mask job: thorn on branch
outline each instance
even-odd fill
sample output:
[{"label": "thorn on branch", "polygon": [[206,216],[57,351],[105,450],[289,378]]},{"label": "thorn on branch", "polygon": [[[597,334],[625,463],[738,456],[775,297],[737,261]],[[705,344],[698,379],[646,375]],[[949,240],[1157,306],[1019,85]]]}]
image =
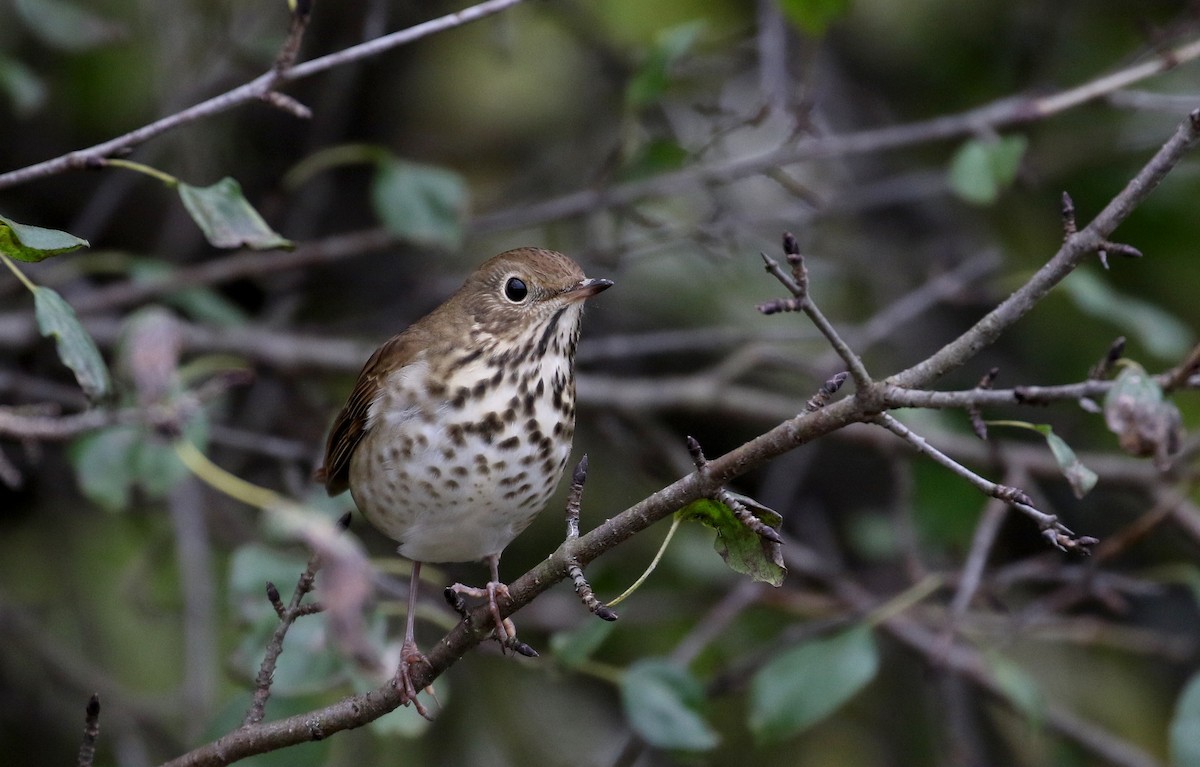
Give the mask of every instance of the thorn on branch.
[{"label": "thorn on branch", "polygon": [[[608,621],[616,621],[618,614],[598,599],[594,593],[572,551],[568,546],[567,561],[568,573],[572,580],[576,594],[587,609],[601,619]],[[588,458],[585,453],[574,470],[566,508],[567,526],[567,542],[573,542],[579,538],[579,522],[583,490],[588,470]],[[524,654],[521,649],[513,647],[514,651]]]},{"label": "thorn on branch", "polygon": [[292,0],[290,4],[293,11],[287,36],[276,58],[273,69],[276,78],[282,75],[293,66],[298,55],[304,33],[310,20],[311,0]]},{"label": "thorn on branch", "polygon": [[[1114,242],[1103,238],[1096,247],[1098,258],[1104,269],[1109,269],[1108,258],[1109,253],[1130,258],[1143,258],[1142,252],[1136,248],[1127,244]],[[1065,242],[1078,232],[1076,212],[1072,198],[1067,192],[1063,192],[1062,199],[1062,215]]]},{"label": "thorn on branch", "polygon": [[93,693],[86,707],[84,732],[78,759],[78,767],[91,767],[94,763],[95,751],[99,733],[100,702],[98,693]]},{"label": "thorn on branch", "polygon": [[[979,439],[986,441],[988,437],[987,425],[982,416],[982,408],[974,403],[968,406],[967,411],[973,431]],[[999,373],[999,367],[993,367],[979,381],[976,388],[982,390],[990,390]]]},{"label": "thorn on branch", "polygon": [[266,591],[267,597],[279,618],[283,620],[286,614],[286,608],[282,601],[281,596],[276,585],[269,580],[266,584]]},{"label": "thorn on branch", "polygon": [[738,521],[760,537],[774,544],[783,544],[782,538],[776,530],[768,525],[750,511],[743,502],[727,489],[722,488],[714,495],[715,499],[729,507]]},{"label": "thorn on branch", "polygon": [[311,109],[294,98],[277,91],[267,91],[260,96],[264,102],[301,120],[310,120],[313,115]]},{"label": "thorn on branch", "polygon": [[836,374],[824,382],[816,394],[807,401],[805,408],[805,412],[814,412],[826,406],[829,402],[834,394],[842,387],[849,376],[848,372],[843,371]]},{"label": "thorn on branch", "polygon": [[[760,537],[774,544],[782,544],[782,539],[777,531],[765,523],[750,511],[745,503],[723,486],[710,496],[714,500],[727,506],[732,512],[737,520]],[[708,464],[699,441],[691,436],[687,436],[686,441],[687,447],[697,471],[703,473],[707,472]]]},{"label": "thorn on branch", "polygon": [[1106,271],[1109,267],[1108,260],[1108,254],[1110,253],[1128,258],[1142,258],[1143,254],[1140,250],[1130,245],[1106,240],[1102,240],[1096,251],[1101,264]]},{"label": "thorn on branch", "polygon": [[1126,345],[1126,337],[1120,336],[1111,344],[1104,357],[1100,360],[1089,370],[1088,377],[1089,380],[1101,380],[1107,377],[1115,364],[1123,356]]},{"label": "thorn on branch", "polygon": [[1075,209],[1073,201],[1068,192],[1062,192],[1062,202],[1061,211],[1064,233],[1064,241],[1068,239],[1078,232]]}]

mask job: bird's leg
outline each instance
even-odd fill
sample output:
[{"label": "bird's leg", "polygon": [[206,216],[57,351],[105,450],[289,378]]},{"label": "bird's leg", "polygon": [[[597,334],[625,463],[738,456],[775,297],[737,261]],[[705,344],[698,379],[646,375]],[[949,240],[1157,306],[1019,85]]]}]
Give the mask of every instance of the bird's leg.
[{"label": "bird's leg", "polygon": [[491,579],[483,589],[457,584],[447,588],[445,592],[446,599],[463,618],[469,620],[469,615],[462,595],[486,599],[493,620],[495,637],[502,647],[527,657],[537,657],[538,653],[525,643],[517,639],[515,625],[511,620],[502,617],[496,600],[498,594],[504,598],[510,598],[508,586],[500,581],[498,572],[499,554],[486,557],[491,571]]},{"label": "bird's leg", "polygon": [[394,682],[401,693],[404,706],[411,702],[418,714],[427,719],[431,718],[423,705],[418,698],[418,692],[412,680],[411,669],[415,665],[428,662],[417,646],[415,639],[415,616],[421,563],[413,560],[408,600],[405,636],[401,650],[401,656]]}]

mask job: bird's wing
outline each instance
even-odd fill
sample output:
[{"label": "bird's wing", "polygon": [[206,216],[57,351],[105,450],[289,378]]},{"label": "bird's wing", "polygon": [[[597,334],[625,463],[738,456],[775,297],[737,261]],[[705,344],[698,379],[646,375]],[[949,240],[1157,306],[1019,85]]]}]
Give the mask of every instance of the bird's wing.
[{"label": "bird's wing", "polygon": [[314,471],[314,479],[324,484],[330,496],[336,495],[348,489],[351,457],[367,432],[369,411],[386,376],[410,358],[405,348],[412,340],[401,334],[387,341],[372,354],[362,369],[346,404],[335,419],[327,441],[323,466]]}]

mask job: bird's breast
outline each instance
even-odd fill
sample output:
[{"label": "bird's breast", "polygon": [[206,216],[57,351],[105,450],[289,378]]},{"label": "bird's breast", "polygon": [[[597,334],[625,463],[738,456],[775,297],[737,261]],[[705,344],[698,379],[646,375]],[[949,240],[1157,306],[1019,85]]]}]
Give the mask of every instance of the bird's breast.
[{"label": "bird's breast", "polygon": [[574,389],[570,358],[562,354],[546,354],[514,364],[498,362],[492,355],[463,351],[443,360],[419,362],[392,373],[381,382],[380,390],[369,411],[368,430],[351,461],[350,484],[355,502],[369,521],[400,544],[400,553],[419,562],[475,561],[499,552],[541,512],[559,483],[569,456],[574,429]]}]

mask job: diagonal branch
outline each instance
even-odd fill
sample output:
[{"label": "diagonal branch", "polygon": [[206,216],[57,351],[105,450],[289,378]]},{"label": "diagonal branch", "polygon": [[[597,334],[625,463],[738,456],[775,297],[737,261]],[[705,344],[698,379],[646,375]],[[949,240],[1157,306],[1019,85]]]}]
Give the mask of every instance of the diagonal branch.
[{"label": "diagonal branch", "polygon": [[1000,334],[1031,310],[1048,292],[1083,262],[1150,193],[1200,139],[1200,109],[1196,109],[1180,124],[1175,133],[1115,198],[1081,231],[1068,237],[1057,253],[1024,284],[966,332],[925,360],[887,379],[888,383],[913,388],[929,385],[950,371],[960,366],[998,338]]},{"label": "diagonal branch", "polygon": [[20,169],[0,174],[0,189],[71,170],[85,168],[93,158],[101,158],[134,147],[177,127],[224,112],[251,101],[266,99],[278,84],[295,81],[338,66],[367,58],[431,35],[502,11],[523,0],[487,0],[476,5],[343,50],[284,69],[276,67],[248,82],[222,94],[107,141]]}]

